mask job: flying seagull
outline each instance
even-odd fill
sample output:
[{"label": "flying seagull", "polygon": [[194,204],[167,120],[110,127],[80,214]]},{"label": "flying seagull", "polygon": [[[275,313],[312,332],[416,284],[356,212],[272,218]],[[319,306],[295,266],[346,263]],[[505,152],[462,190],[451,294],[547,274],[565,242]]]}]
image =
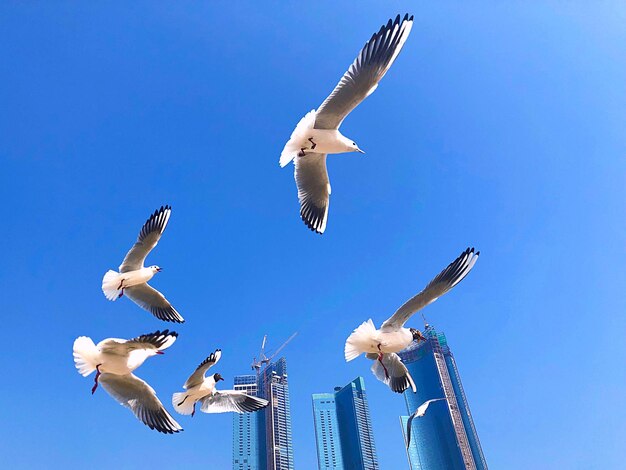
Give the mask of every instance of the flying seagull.
[{"label": "flying seagull", "polygon": [[218,381],[225,379],[218,373],[213,374],[206,378],[205,373],[220,360],[222,351],[218,349],[206,358],[196,369],[192,375],[188,378],[183,387],[187,391],[172,394],[172,403],[176,411],[181,414],[194,416],[196,402],[201,402],[201,411],[205,413],[221,413],[233,411],[238,413],[253,412],[266,407],[269,402],[264,399],[246,394],[235,390],[225,390],[217,391],[216,386]]},{"label": "flying seagull", "polygon": [[171,214],[171,207],[166,205],[155,211],[144,224],[134,245],[127,254],[119,268],[119,273],[112,270],[106,272],[102,281],[102,290],[108,300],[114,301],[125,295],[142,308],[148,311],[161,320],[182,323],[184,319],[161,293],[147,284],[154,275],[163,269],[155,265],[144,267],[144,262],[147,256],[157,244],[166,227]]},{"label": "flying seagull", "polygon": [[394,354],[404,349],[414,340],[426,340],[421,332],[413,328],[405,328],[404,325],[411,317],[415,313],[436,300],[450,290],[468,274],[478,259],[479,252],[474,253],[474,248],[467,248],[461,255],[431,281],[425,289],[402,305],[392,316],[383,323],[380,329],[376,329],[371,319],[361,324],[347,339],[344,351],[346,361],[351,361],[362,353],[366,353],[368,358],[373,359],[375,355],[382,369],[382,373],[376,364],[372,369],[375,375],[384,382],[389,384],[393,391],[400,393],[410,386],[415,390],[409,375],[404,379],[405,373],[400,366],[400,358]]},{"label": "flying seagull", "polygon": [[350,152],[364,153],[353,140],[342,135],[338,130],[345,117],[360,103],[374,91],[400,52],[411,30],[414,17],[407,14],[401,19],[399,14],[394,21],[391,20],[370,38],[332,92],[317,110],[312,110],[301,119],[281,153],[279,163],[282,168],[295,159],[295,179],[297,184],[301,218],[310,229],[321,234],[325,231],[327,222],[329,201],[331,190],[326,165],[327,154]]},{"label": "flying seagull", "polygon": [[411,439],[411,428],[412,422],[414,418],[420,418],[424,416],[430,404],[437,401],[446,400],[446,398],[438,398],[436,399],[432,399],[425,402],[417,408],[417,409],[409,418],[407,422],[407,440],[406,445],[407,449],[409,448]]},{"label": "flying seagull", "polygon": [[108,338],[95,345],[91,338],[82,336],[75,340],[73,350],[75,365],[81,375],[85,377],[96,371],[95,383],[92,389],[92,395],[96,391],[98,384],[102,384],[107,393],[124,406],[130,409],[136,417],[149,427],[163,433],[175,433],[182,431],[181,427],[164,408],[152,387],[132,373],[137,368],[149,357],[160,354],[174,343],[177,337],[177,333],[165,330],[144,335],[128,340],[113,338]]}]

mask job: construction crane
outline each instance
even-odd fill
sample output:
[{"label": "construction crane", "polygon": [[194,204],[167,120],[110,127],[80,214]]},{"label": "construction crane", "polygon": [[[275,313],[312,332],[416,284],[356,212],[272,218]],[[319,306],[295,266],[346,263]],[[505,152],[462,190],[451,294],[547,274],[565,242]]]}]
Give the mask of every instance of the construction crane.
[{"label": "construction crane", "polygon": [[267,339],[267,335],[264,335],[258,359],[255,357],[251,365],[251,368],[256,371],[257,376],[258,376],[263,365],[269,364],[274,357],[298,334],[295,332],[273,353],[268,357],[265,353],[265,347]]}]

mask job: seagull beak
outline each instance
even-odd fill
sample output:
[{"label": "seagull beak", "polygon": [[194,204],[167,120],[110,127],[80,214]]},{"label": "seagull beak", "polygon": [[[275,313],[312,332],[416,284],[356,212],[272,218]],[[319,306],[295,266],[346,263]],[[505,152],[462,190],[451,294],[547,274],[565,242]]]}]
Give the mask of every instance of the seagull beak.
[{"label": "seagull beak", "polygon": [[362,154],[364,154],[366,153],[362,150],[357,148],[357,149],[356,151]]},{"label": "seagull beak", "polygon": [[156,354],[162,355],[165,353],[162,351],[158,350],[157,349]]},{"label": "seagull beak", "polygon": [[161,272],[163,268],[160,268],[160,266],[157,270],[157,272]]}]

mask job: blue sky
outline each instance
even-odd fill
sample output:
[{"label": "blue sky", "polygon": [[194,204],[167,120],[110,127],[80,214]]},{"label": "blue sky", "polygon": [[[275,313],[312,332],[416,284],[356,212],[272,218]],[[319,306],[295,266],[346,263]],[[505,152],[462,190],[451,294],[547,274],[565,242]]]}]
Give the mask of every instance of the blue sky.
[{"label": "blue sky", "polygon": [[[342,344],[354,327],[371,316],[378,325],[469,245],[482,250],[476,268],[454,291],[424,311],[431,323],[445,332],[457,360],[487,461],[493,469],[618,468],[625,457],[625,276],[626,10],[623,3],[549,2],[358,2],[320,2],[308,7],[291,2],[106,2],[4,2],[0,7],[0,161],[0,195],[3,202],[1,292],[4,331],[0,396],[3,402],[0,452],[7,467],[130,468],[166,462],[230,467],[232,416],[206,415],[179,419],[186,432],[170,437],[151,432],[102,391],[90,396],[91,379],[79,377],[72,362],[72,342],[76,336],[130,337],[168,327],[126,300],[110,304],[99,290],[103,272],[117,267],[148,215],[163,203],[174,209],[163,239],[147,261],[165,268],[154,280],[187,320],[167,355],[151,359],[136,372],[154,387],[165,404],[203,357],[219,346],[225,351],[218,369],[230,385],[234,374],[246,373],[265,333],[274,347],[296,330],[299,334],[285,351],[289,366],[296,467],[316,467],[311,397],[363,375],[368,389],[377,449],[382,469],[405,468],[406,462],[398,420],[405,402],[374,379],[364,358],[345,364]],[[345,122],[341,130],[368,153],[329,157],[329,172],[333,188],[327,232],[322,237],[309,232],[300,220],[292,169],[278,168],[279,153],[299,119],[322,102],[372,33],[389,18],[406,11],[415,14],[415,26],[399,58],[376,91]]]}]

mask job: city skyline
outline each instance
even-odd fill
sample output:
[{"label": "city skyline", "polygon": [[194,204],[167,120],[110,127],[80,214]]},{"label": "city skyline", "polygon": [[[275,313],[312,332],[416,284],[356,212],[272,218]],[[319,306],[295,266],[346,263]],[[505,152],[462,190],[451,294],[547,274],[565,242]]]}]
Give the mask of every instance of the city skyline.
[{"label": "city skyline", "polygon": [[[624,412],[611,401],[588,398],[618,396],[626,387],[626,377],[615,366],[626,358],[625,342],[611,339],[584,348],[591,327],[600,332],[626,332],[625,271],[620,263],[626,246],[626,220],[624,216],[626,39],[624,2],[432,2],[296,2],[171,2],[132,2],[0,2],[0,54],[5,65],[0,80],[0,195],[3,201],[0,303],[5,316],[0,395],[5,401],[0,441],[3,464],[11,468],[125,468],[162,465],[164,458],[176,466],[228,468],[232,466],[233,418],[230,414],[175,416],[185,432],[165,436],[145,426],[100,388],[92,396],[90,380],[80,377],[73,364],[72,343],[77,338],[132,338],[166,328],[178,333],[176,344],[142,364],[138,375],[153,388],[166,409],[200,359],[220,347],[225,355],[213,369],[230,389],[235,375],[247,372],[264,333],[283,339],[298,331],[287,352],[294,460],[297,468],[315,467],[317,460],[310,395],[365,376],[379,464],[383,469],[406,468],[407,459],[398,416],[407,414],[404,398],[369,376],[371,362],[361,357],[346,364],[343,345],[355,326],[371,317],[378,325],[467,245],[479,248],[482,256],[470,275],[449,295],[428,306],[428,320],[444,332],[453,350],[487,462],[492,469],[621,468],[626,428]],[[280,153],[299,118],[326,98],[366,40],[389,19],[407,12],[416,16],[410,37],[378,88],[344,122],[341,129],[367,153],[328,157],[332,191],[327,229],[320,237],[302,224],[292,171],[279,166]],[[101,293],[101,276],[124,257],[146,217],[162,204],[173,207],[167,230],[147,261],[164,268],[149,284],[167,297],[187,322],[177,325],[163,323],[125,298],[111,303]],[[587,413],[571,413],[588,402]],[[421,327],[416,317],[406,326]]]}]

